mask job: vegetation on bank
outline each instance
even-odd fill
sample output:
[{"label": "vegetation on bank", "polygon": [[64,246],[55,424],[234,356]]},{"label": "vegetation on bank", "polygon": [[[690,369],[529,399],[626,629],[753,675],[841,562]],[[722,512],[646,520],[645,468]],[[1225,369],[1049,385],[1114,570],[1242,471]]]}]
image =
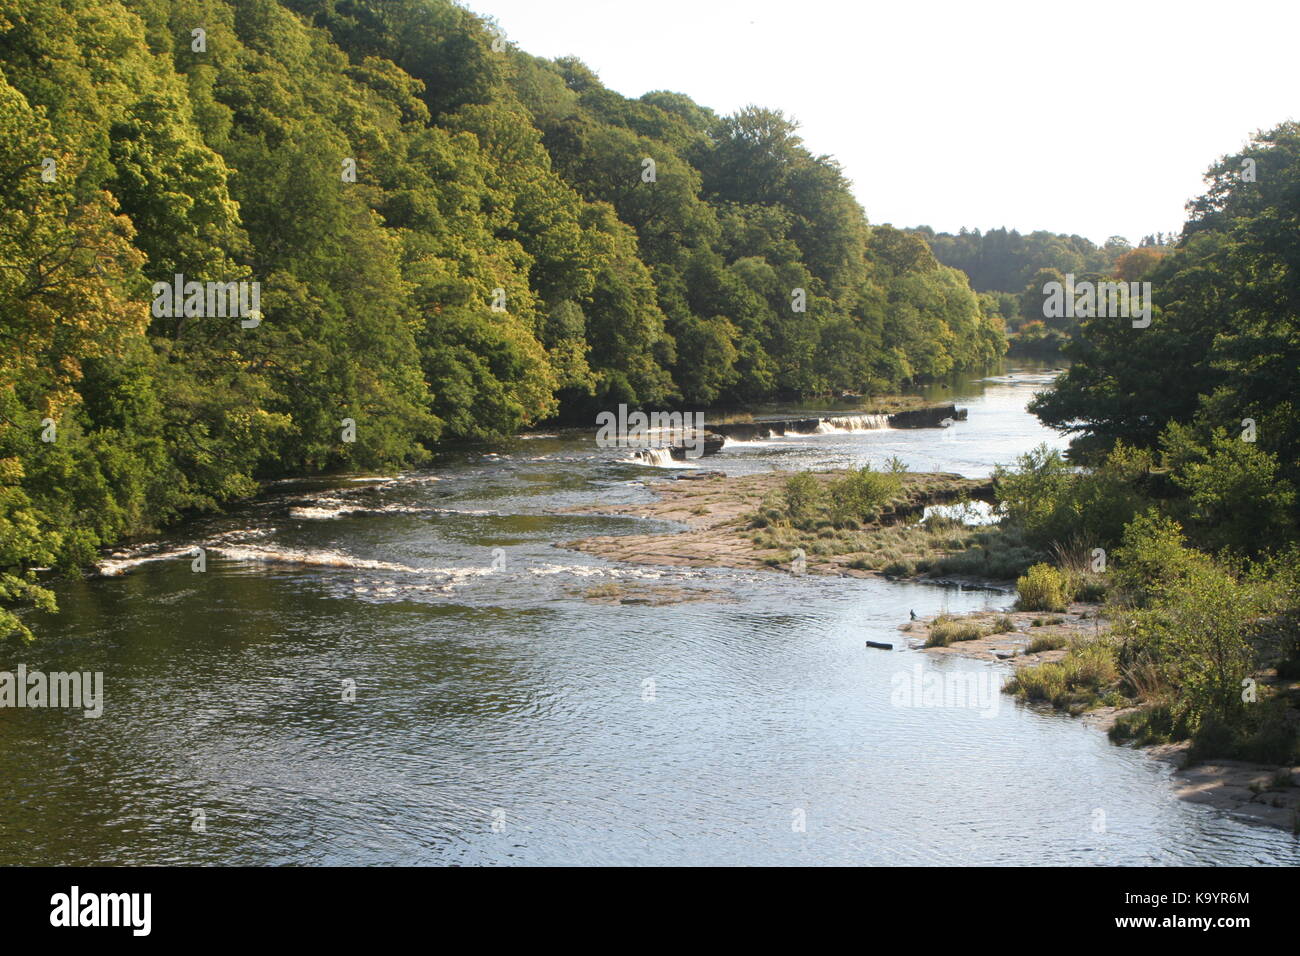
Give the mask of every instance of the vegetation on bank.
[{"label": "vegetation on bank", "polygon": [[910,576],[931,567],[941,556],[966,550],[979,536],[958,519],[938,514],[921,519],[927,505],[950,504],[960,509],[977,483],[951,475],[909,474],[902,462],[894,457],[878,470],[868,464],[848,473],[803,471],[790,474],[747,519],[753,545],[774,552],[765,559],[769,565],[787,565],[793,552],[802,551],[809,559],[854,555],[847,567],[894,576]]},{"label": "vegetation on bank", "polygon": [[1093,554],[1102,557],[1100,580],[1112,629],[1101,642],[1069,653],[1100,666],[1076,666],[1069,680],[1060,668],[1019,673],[1011,691],[1067,704],[1116,696],[1136,707],[1115,722],[1112,738],[1147,743],[1189,739],[1192,760],[1229,757],[1281,764],[1299,763],[1300,667],[1300,407],[1300,231],[1294,227],[1300,212],[1300,125],[1292,122],[1260,135],[1241,152],[1217,161],[1177,244],[1151,261],[1142,276],[1153,283],[1153,322],[1145,329],[1111,318],[1083,318],[1066,350],[1072,366],[1029,406],[1044,423],[1071,433],[1071,463],[1042,449],[998,477],[997,488],[1011,524],[1031,547],[1069,558],[1052,562],[1068,577]]},{"label": "vegetation on bank", "polygon": [[[0,634],[30,635],[13,606],[52,603],[34,569],[76,573],[105,544],[250,494],[268,476],[419,463],[437,439],[495,437],[555,417],[590,422],[595,409],[741,406],[766,399],[847,391],[868,396],[985,365],[1005,352],[1002,319],[985,310],[963,274],[938,262],[921,238],[868,222],[837,162],[806,150],[791,119],[756,106],[722,117],[674,91],[628,99],[610,90],[578,59],[537,59],[505,42],[494,24],[444,0],[0,0],[0,562]],[[152,285],[184,281],[260,283],[256,320],[154,313]]]},{"label": "vegetation on bank", "polygon": [[1003,615],[986,624],[977,621],[945,614],[939,616],[930,624],[925,646],[930,647],[946,647],[958,642],[977,640],[986,636],[1014,631],[1016,628],[1014,620],[1008,616]]},{"label": "vegetation on bank", "polygon": [[[1214,442],[1198,454],[1186,454],[1187,431],[1174,426],[1160,451],[1137,450],[1118,443],[1096,467],[1074,468],[1060,454],[1041,447],[1022,458],[1015,467],[999,471],[994,485],[1002,522],[960,557],[969,566],[982,567],[1006,551],[1006,537],[1036,556],[1017,581],[1019,610],[1062,612],[1075,600],[1099,601],[1110,628],[1099,637],[1070,641],[1064,659],[1019,670],[1006,692],[1076,712],[1102,705],[1135,708],[1116,721],[1113,738],[1143,742],[1190,740],[1194,758],[1231,757],[1277,763],[1300,761],[1297,739],[1300,711],[1300,564],[1290,486],[1263,450]],[[1050,648],[1057,638],[1033,642],[1033,653]]]}]

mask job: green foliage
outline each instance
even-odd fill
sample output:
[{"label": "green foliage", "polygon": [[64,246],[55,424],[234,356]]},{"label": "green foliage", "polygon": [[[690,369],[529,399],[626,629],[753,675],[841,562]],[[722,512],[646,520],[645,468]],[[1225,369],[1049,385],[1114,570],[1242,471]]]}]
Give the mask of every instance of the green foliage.
[{"label": "green foliage", "polygon": [[1042,552],[1025,544],[1022,532],[1014,527],[1002,524],[976,532],[967,549],[939,558],[931,569],[938,573],[994,580],[1015,580],[1030,566],[1042,560]]},{"label": "green foliage", "polygon": [[[1037,273],[1049,270],[1058,274],[1071,273],[1081,277],[1086,273],[1108,270],[1117,257],[1128,250],[1128,243],[1116,236],[1100,247],[1084,237],[1038,231],[1022,235],[1018,231],[1001,228],[986,231],[962,229],[958,234],[935,233],[926,226],[915,231],[927,240],[936,258],[944,264],[961,270],[970,276],[972,288],[982,292],[998,291],[1020,295]],[[1041,318],[1040,310],[1034,313]]]},{"label": "green foliage", "polygon": [[1297,497],[1293,485],[1281,476],[1276,456],[1260,448],[1258,444],[1216,429],[1204,445],[1197,441],[1191,429],[1174,422],[1162,434],[1161,445],[1175,484],[1187,498],[1177,506],[1185,526],[1199,545],[1211,550],[1228,549],[1241,554],[1254,555],[1267,548],[1284,545],[1296,530],[1291,522]]},{"label": "green foliage", "polygon": [[[32,569],[77,570],[108,543],[253,493],[261,480],[276,475],[417,464],[439,438],[491,438],[549,418],[590,422],[592,410],[628,405],[737,403],[835,390],[880,391],[985,364],[1004,350],[1001,321],[957,273],[936,263],[923,242],[886,227],[870,228],[837,163],[806,150],[792,120],[756,106],[723,118],[675,93],[620,97],[577,60],[546,61],[498,44],[494,25],[449,0],[5,0],[0,6],[0,432],[1,607],[49,601]],[[150,316],[151,284],[179,273],[192,281],[260,282],[262,323],[252,330],[226,318]],[[45,418],[58,422],[58,441],[37,440]],[[194,25],[207,29],[207,50],[191,49]],[[26,634],[7,610],[0,629]],[[865,511],[875,492],[851,488]],[[355,441],[342,440],[343,420],[355,422]],[[57,164],[53,180],[42,178],[46,157]],[[657,176],[643,179],[644,159],[653,158]]]},{"label": "green foliage", "polygon": [[1007,521],[1022,531],[1027,543],[1045,552],[1054,545],[1082,545],[1107,548],[1118,541],[1125,525],[1149,500],[1142,484],[1152,465],[1151,453],[1117,444],[1099,467],[1085,470],[1073,468],[1057,451],[1041,446],[1020,458],[1016,468],[999,467],[995,473],[995,491]]},{"label": "green foliage", "polygon": [[784,518],[797,527],[804,527],[820,514],[825,492],[819,479],[810,472],[802,471],[791,475],[786,479],[782,492],[784,504]]},{"label": "green foliage", "polygon": [[1098,702],[1101,696],[1117,682],[1119,677],[1112,648],[1104,641],[1080,641],[1071,644],[1063,660],[1020,669],[1004,687],[1002,691],[1029,701],[1045,702],[1061,708],[1085,708]]},{"label": "green foliage", "polygon": [[[1094,453],[1118,440],[1153,448],[1170,422],[1196,426],[1203,436],[1223,427],[1234,432],[1245,418],[1256,421],[1259,451],[1276,456],[1278,471],[1294,488],[1300,477],[1300,313],[1300,283],[1295,272],[1300,246],[1294,183],[1300,180],[1300,125],[1291,120],[1259,136],[1240,153],[1223,157],[1207,172],[1208,190],[1191,204],[1192,215],[1178,244],[1146,273],[1155,301],[1151,327],[1134,329],[1128,321],[1109,318],[1085,319],[1066,353],[1073,363],[1051,391],[1040,394],[1031,407],[1046,424],[1076,434],[1074,448]],[[1223,466],[1236,472],[1258,470],[1252,462]],[[1247,160],[1256,165],[1254,177],[1240,175]],[[1296,504],[1292,503],[1290,525],[1294,526]]]},{"label": "green foliage", "polygon": [[1025,654],[1036,654],[1051,650],[1061,649],[1069,645],[1069,639],[1065,634],[1057,633],[1036,634],[1025,649]]},{"label": "green foliage", "polygon": [[825,491],[830,498],[829,517],[838,526],[843,526],[851,522],[867,522],[875,519],[884,507],[900,494],[903,484],[901,472],[876,472],[867,464],[857,471],[831,483]]},{"label": "green foliage", "polygon": [[1116,567],[1112,571],[1117,597],[1129,604],[1140,607],[1169,600],[1169,595],[1176,593],[1198,574],[1209,573],[1213,567],[1213,561],[1203,553],[1188,547],[1181,526],[1173,519],[1152,510],[1135,518],[1124,530],[1121,546],[1114,553]]},{"label": "green foliage", "polygon": [[1019,610],[1044,611],[1065,611],[1071,597],[1068,577],[1054,566],[1039,563],[1029,568],[1025,574],[1017,580],[1018,599],[1017,606]]},{"label": "green foliage", "polygon": [[1138,517],[1126,531],[1123,545],[1116,553],[1116,581],[1127,602],[1116,629],[1121,641],[1120,662],[1135,690],[1150,695],[1155,687],[1170,695],[1175,717],[1193,734],[1208,720],[1236,724],[1243,713],[1243,681],[1253,672],[1255,660],[1252,637],[1258,632],[1263,615],[1276,605],[1272,589],[1185,545],[1179,526],[1170,519],[1149,515]]}]

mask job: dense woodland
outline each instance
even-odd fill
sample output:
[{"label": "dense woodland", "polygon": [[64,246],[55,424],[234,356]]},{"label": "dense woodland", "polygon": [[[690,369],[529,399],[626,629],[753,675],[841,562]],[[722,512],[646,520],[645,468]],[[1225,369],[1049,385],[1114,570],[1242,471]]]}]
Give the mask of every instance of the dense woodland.
[{"label": "dense woodland", "polygon": [[[958,270],[939,264],[920,237],[869,223],[834,160],[810,154],[782,113],[756,107],[723,118],[676,92],[623,98],[574,58],[546,62],[513,48],[491,24],[444,0],[0,0],[0,569],[0,604],[48,599],[28,571],[84,567],[103,544],[251,493],[264,476],[418,462],[437,439],[495,437],[544,420],[590,421],[592,411],[617,404],[692,408],[840,391],[875,393],[985,365],[1005,351],[1003,327]],[[150,285],[177,275],[199,282],[259,281],[261,322],[151,314]],[[343,419],[355,421],[355,441],[341,441]],[[23,630],[8,614],[0,630]]]},{"label": "dense woodland", "polygon": [[1100,247],[1084,237],[1038,231],[1024,235],[1013,229],[1000,228],[987,231],[961,229],[958,234],[936,233],[926,225],[908,231],[926,239],[938,261],[963,271],[983,299],[986,311],[1001,314],[1010,333],[1011,354],[1057,357],[1077,327],[1073,319],[1045,317],[1043,306],[1044,288],[1051,282],[1063,283],[1067,274],[1081,281],[1114,280],[1135,281],[1144,277],[1155,263],[1179,241],[1175,234],[1156,233],[1142,237],[1136,248],[1123,236],[1111,236]]},{"label": "dense woodland", "polygon": [[[938,261],[965,272],[976,291],[1019,294],[1041,269],[1078,275],[1112,274],[1119,259],[1135,249],[1125,237],[1112,236],[1100,247],[1084,237],[1038,231],[1022,235],[1014,229],[999,228],[986,231],[961,229],[958,234],[936,233],[925,225],[911,231],[926,238]],[[1159,233],[1143,237],[1136,248],[1158,250],[1173,243],[1176,237]]]}]

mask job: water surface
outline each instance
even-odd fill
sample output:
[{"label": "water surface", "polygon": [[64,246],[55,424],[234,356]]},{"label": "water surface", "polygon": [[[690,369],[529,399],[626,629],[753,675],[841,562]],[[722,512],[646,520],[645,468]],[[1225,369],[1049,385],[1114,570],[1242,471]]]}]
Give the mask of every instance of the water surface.
[{"label": "water surface", "polygon": [[[985,707],[901,707],[896,690],[911,679],[1002,681],[1006,666],[865,649],[865,639],[898,643],[907,615],[1009,606],[1011,595],[921,584],[763,572],[625,567],[553,546],[557,541],[670,527],[632,518],[556,514],[574,505],[644,501],[646,480],[667,475],[595,446],[592,434],[566,432],[444,452],[429,470],[371,481],[285,482],[237,513],[189,524],[109,565],[118,575],[58,586],[60,613],[33,618],[40,642],[0,652],[0,669],[103,671],[108,701],[99,720],[64,710],[0,710],[0,863],[444,864],[1120,864],[1300,863],[1295,838],[1173,799],[1165,765],[1117,746],[1079,721],[1026,708],[996,694]],[[1025,370],[962,383],[930,397],[958,400],[970,417],[945,430],[875,430],[731,445],[699,465],[735,473],[801,467],[841,467],[898,455],[913,468],[981,476],[1040,442],[1063,443],[1024,412],[1025,402],[1050,376]],[[612,582],[628,591],[671,586],[703,599],[664,606],[593,603]],[[191,571],[191,547],[206,548],[207,571]]]}]

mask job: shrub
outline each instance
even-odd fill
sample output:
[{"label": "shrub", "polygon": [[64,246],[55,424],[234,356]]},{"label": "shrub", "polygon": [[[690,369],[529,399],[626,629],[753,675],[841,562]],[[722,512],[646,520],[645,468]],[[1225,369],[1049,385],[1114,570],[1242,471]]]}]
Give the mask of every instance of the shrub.
[{"label": "shrub", "polygon": [[1105,578],[1099,574],[1087,573],[1089,574],[1071,575],[1070,586],[1074,600],[1082,602],[1100,602],[1105,596],[1107,592],[1107,583]]},{"label": "shrub", "polygon": [[1113,583],[1119,599],[1133,606],[1141,607],[1161,600],[1196,574],[1208,572],[1214,564],[1208,556],[1186,546],[1181,526],[1174,520],[1152,510],[1134,518],[1124,530],[1121,545],[1115,552],[1115,567],[1112,572]]},{"label": "shrub", "polygon": [[876,472],[868,465],[831,483],[827,491],[831,498],[830,512],[832,520],[841,526],[851,522],[871,520],[898,495],[902,488],[901,472]]},{"label": "shrub", "polygon": [[1191,428],[1172,422],[1161,436],[1161,445],[1170,468],[1173,483],[1187,495],[1184,510],[1190,532],[1198,543],[1210,550],[1228,548],[1243,554],[1257,554],[1267,543],[1276,543],[1294,534],[1293,512],[1296,497],[1294,487],[1279,475],[1277,458],[1254,443],[1244,441],[1218,428],[1203,446],[1196,441]]},{"label": "shrub", "polygon": [[1043,558],[1041,553],[1025,545],[1017,528],[1005,526],[996,526],[987,530],[976,532],[972,537],[970,546],[966,550],[939,558],[933,567],[937,573],[962,575],[998,580],[1014,580],[1029,567]]},{"label": "shrub", "polygon": [[1014,619],[1008,615],[1001,615],[994,620],[991,633],[998,634],[1012,632],[1017,630],[1016,624]]},{"label": "shrub", "polygon": [[1062,662],[1066,669],[1067,684],[1072,688],[1102,689],[1115,684],[1120,677],[1113,649],[1109,644],[1103,641],[1088,641],[1073,643]]},{"label": "shrub", "polygon": [[[1255,656],[1251,639],[1261,625],[1261,615],[1267,606],[1268,591],[1256,583],[1239,579],[1230,570],[1207,561],[1175,556],[1171,559],[1185,570],[1147,595],[1146,607],[1127,609],[1115,626],[1120,642],[1119,658],[1131,685],[1133,673],[1149,673],[1148,682],[1171,695],[1176,715],[1194,735],[1209,723],[1236,726],[1245,717],[1242,696],[1243,681],[1252,673]],[[1217,733],[1212,726],[1205,733]]]},{"label": "shrub", "polygon": [[1166,699],[1126,714],[1119,715],[1108,732],[1108,737],[1115,743],[1131,742],[1137,746],[1145,746],[1185,739],[1188,735],[1185,725],[1175,716],[1174,710]]},{"label": "shrub", "polygon": [[791,475],[786,479],[783,491],[784,507],[784,516],[793,524],[797,526],[811,521],[818,515],[823,499],[824,491],[820,482],[811,472],[800,471]]},{"label": "shrub", "polygon": [[1028,569],[1025,575],[1016,580],[1019,593],[1017,607],[1022,610],[1063,611],[1067,608],[1069,596],[1068,582],[1064,574],[1049,564],[1036,564]]},{"label": "shrub", "polygon": [[1153,463],[1151,453],[1117,444],[1099,467],[1085,471],[1076,470],[1057,452],[1044,445],[1019,458],[1016,469],[998,468],[995,472],[995,486],[998,502],[1009,523],[1021,529],[1028,544],[1040,550],[1072,540],[1096,541],[1106,548],[1118,540],[1126,523],[1149,502],[1142,485]]}]

